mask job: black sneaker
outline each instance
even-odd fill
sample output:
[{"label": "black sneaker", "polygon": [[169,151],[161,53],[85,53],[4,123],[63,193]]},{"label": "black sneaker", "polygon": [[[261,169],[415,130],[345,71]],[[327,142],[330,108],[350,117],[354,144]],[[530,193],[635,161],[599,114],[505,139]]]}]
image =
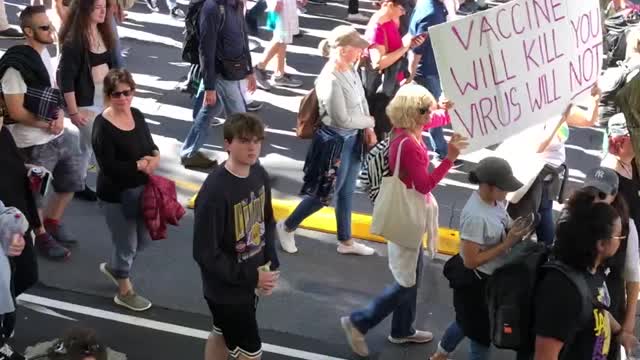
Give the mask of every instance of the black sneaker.
[{"label": "black sneaker", "polygon": [[258,101],[251,101],[253,102],[249,103],[246,105],[248,113],[249,112],[256,112],[260,110],[263,106],[263,103]]},{"label": "black sneaker", "polygon": [[217,161],[210,159],[204,154],[200,152],[196,152],[195,156],[189,157],[181,157],[181,164],[186,168],[191,168],[206,169],[211,168],[217,166]]},{"label": "black sneaker", "polygon": [[160,9],[159,8],[157,4],[157,0],[145,0],[146,7],[147,6],[151,11],[155,12],[159,12]]},{"label": "black sneaker", "polygon": [[96,192],[89,187],[89,186],[85,185],[85,188],[81,191],[75,193],[75,197],[79,199],[91,202],[95,202],[98,200]]},{"label": "black sneaker", "polygon": [[25,360],[26,358],[21,354],[14,350],[9,344],[5,343],[5,345],[1,347],[0,348],[0,360]]},{"label": "black sneaker", "polygon": [[0,32],[0,38],[3,39],[16,39],[14,40],[24,39],[25,37],[23,33],[13,28],[8,28],[8,29],[1,31]]},{"label": "black sneaker", "polygon": [[170,15],[175,19],[184,19],[186,16],[184,12],[180,8],[176,7],[170,11]]}]

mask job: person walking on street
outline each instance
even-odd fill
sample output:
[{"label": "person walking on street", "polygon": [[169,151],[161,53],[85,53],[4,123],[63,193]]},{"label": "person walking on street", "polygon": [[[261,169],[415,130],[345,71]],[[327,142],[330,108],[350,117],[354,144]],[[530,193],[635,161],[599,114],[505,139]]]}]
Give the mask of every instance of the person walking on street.
[{"label": "person walking on street", "polygon": [[506,210],[506,197],[508,193],[518,189],[523,185],[514,177],[510,165],[503,159],[495,157],[487,157],[479,162],[475,169],[469,173],[469,182],[478,185],[478,190],[471,194],[460,215],[460,253],[448,261],[458,269],[457,274],[468,274],[472,280],[466,279],[453,288],[453,303],[455,311],[455,319],[447,328],[431,360],[446,360],[465,337],[470,338],[469,359],[480,360],[490,360],[490,335],[489,310],[484,296],[487,281],[494,271],[505,264],[509,250],[533,229],[525,217],[512,221]]},{"label": "person walking on street", "polygon": [[[64,23],[60,31],[59,40],[62,47],[60,60],[58,68],[58,76],[67,106],[68,115],[74,125],[78,127],[80,136],[80,150],[83,156],[83,165],[85,169],[85,179],[93,154],[91,143],[91,137],[94,119],[104,108],[104,99],[102,89],[104,78],[110,68],[114,67],[115,54],[114,50],[115,40],[111,25],[112,17],[107,17],[107,5],[105,0],[79,0],[73,2],[70,9],[68,21]],[[82,200],[97,201],[95,192],[85,184],[85,189],[77,194]]]},{"label": "person walking on street", "polygon": [[351,215],[353,196],[360,167],[363,143],[373,146],[377,141],[373,132],[374,120],[370,115],[362,84],[354,69],[354,65],[360,58],[363,49],[369,44],[352,26],[341,25],[333,29],[328,38],[322,41],[319,46],[324,56],[330,58],[322,70],[315,85],[321,119],[321,126],[316,132],[313,138],[305,160],[303,185],[301,193],[305,196],[289,217],[277,225],[280,244],[285,252],[294,253],[298,252],[293,233],[304,219],[331,203],[334,193],[337,197],[336,206],[337,238],[339,243],[337,251],[342,254],[373,255],[375,250],[365,245],[354,241],[351,237]]},{"label": "person walking on street", "polygon": [[[17,122],[10,127],[11,133],[27,164],[41,167],[52,173],[54,194],[50,197],[43,213],[43,227],[36,229],[35,247],[47,258],[60,260],[67,258],[71,253],[65,246],[73,246],[78,242],[68,231],[61,220],[74,192],[83,190],[85,171],[82,164],[82,158],[77,149],[77,137],[72,133],[64,130],[64,117],[61,96],[55,96],[57,86],[51,58],[45,47],[54,43],[53,33],[54,29],[43,6],[26,7],[20,14],[21,28],[26,37],[26,45],[18,45],[10,48],[0,60],[0,76],[2,84],[2,95],[9,114],[4,118]],[[34,88],[51,94],[50,99],[37,98],[31,95]],[[40,113],[40,109],[48,109],[45,114]]]},{"label": "person walking on street", "polygon": [[[293,38],[299,31],[297,8],[297,4],[296,0],[267,0],[268,9],[276,16],[272,39],[268,46],[264,50],[261,61],[257,63],[254,69],[258,85],[263,89],[267,91],[271,89],[271,85],[295,88],[302,86],[302,81],[293,78],[285,72],[287,45],[293,43]],[[276,59],[276,70],[269,81],[266,68],[270,62],[275,57]]]},{"label": "person walking on street", "polygon": [[[429,90],[437,100],[441,98],[442,91],[438,69],[435,60],[431,39],[427,36],[426,40],[409,54],[410,63],[409,67],[410,77],[406,81],[415,81]],[[444,23],[447,21],[448,12],[443,0],[418,0],[410,21],[409,32],[414,36],[421,34],[427,34],[430,27]],[[436,152],[440,160],[445,159],[447,155],[447,145],[443,131],[443,127],[434,127],[429,130],[430,148]],[[461,165],[461,160],[457,160],[455,166]]]},{"label": "person walking on street", "polygon": [[151,302],[136,293],[130,279],[130,273],[135,257],[152,242],[143,218],[140,202],[141,194],[150,177],[157,169],[160,159],[159,151],[152,138],[143,114],[137,109],[131,107],[136,85],[130,73],[126,70],[113,69],[105,76],[103,91],[108,107],[95,119],[93,132],[92,143],[99,169],[97,184],[97,193],[107,224],[112,236],[113,252],[110,262],[100,264],[100,271],[118,287],[118,291],[114,298],[116,304],[135,311],[144,311],[152,306]]},{"label": "person walking on street", "polygon": [[261,359],[262,347],[256,315],[259,297],[271,295],[277,284],[279,263],[275,246],[275,225],[271,200],[271,189],[267,172],[258,162],[264,135],[264,126],[258,118],[248,113],[237,113],[230,116],[224,124],[224,146],[229,155],[229,159],[207,177],[196,201],[193,251],[193,255],[201,271],[205,299],[213,317],[213,329],[206,343],[205,360],[226,360],[230,356],[239,360]]},{"label": "person walking on street", "polygon": [[[460,151],[466,147],[466,139],[456,134],[449,144],[450,152],[447,159],[438,165],[433,172],[429,172],[429,158],[427,149],[422,140],[422,130],[435,120],[431,116],[437,109],[438,104],[431,94],[423,87],[416,84],[402,86],[387,108],[394,129],[389,143],[389,169],[394,169],[407,188],[412,188],[424,196],[425,208],[435,216],[430,216],[427,224],[414,224],[418,232],[429,233],[429,239],[433,239],[438,227],[437,220],[437,202],[431,192],[446,175]],[[391,333],[387,339],[392,343],[397,344],[430,342],[434,337],[431,332],[417,330],[413,328],[416,315],[417,294],[424,262],[421,245],[410,247],[394,243],[392,239],[388,239],[389,266],[395,281],[389,286],[364,309],[353,312],[350,316],[341,318],[341,324],[352,349],[359,356],[368,356],[369,351],[364,337],[367,332],[377,325],[389,315],[393,314]],[[414,244],[421,244],[423,237],[413,239]]]},{"label": "person walking on street", "polygon": [[227,118],[236,113],[242,113],[247,111],[241,80],[247,80],[247,92],[254,93],[256,86],[256,79],[253,73],[248,38],[245,28],[244,11],[244,2],[240,0],[205,0],[199,15],[199,48],[202,79],[194,101],[194,120],[180,151],[182,165],[188,168],[209,168],[218,163],[199,151],[207,139],[210,125],[221,125],[215,118],[223,109]]},{"label": "person walking on street", "polygon": [[364,59],[368,61],[372,70],[366,72],[367,76],[379,76],[380,72],[387,76],[396,78],[386,90],[384,83],[381,87],[375,82],[365,79],[365,92],[369,106],[369,110],[375,119],[375,133],[377,138],[381,140],[387,137],[392,125],[386,113],[386,108],[404,79],[405,57],[408,51],[423,43],[425,39],[424,35],[413,36],[409,34],[402,36],[399,27],[401,17],[406,15],[407,11],[411,6],[411,0],[384,0],[380,5],[380,9],[373,14],[367,26],[365,37],[371,44],[364,54]]}]

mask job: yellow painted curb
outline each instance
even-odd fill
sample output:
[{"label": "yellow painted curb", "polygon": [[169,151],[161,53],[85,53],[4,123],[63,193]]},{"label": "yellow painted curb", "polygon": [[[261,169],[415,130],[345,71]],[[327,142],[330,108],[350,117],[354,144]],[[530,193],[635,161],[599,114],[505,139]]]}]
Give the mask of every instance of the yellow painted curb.
[{"label": "yellow painted curb", "polygon": [[[334,208],[330,207],[325,207],[303,221],[300,226],[305,229],[335,234],[337,231]],[[355,238],[384,243],[386,242],[384,238],[370,233],[369,231],[371,224],[371,215],[360,213],[352,213],[352,236]],[[437,251],[442,254],[450,255],[454,255],[458,253],[459,245],[459,231],[447,228],[439,228],[439,239]],[[294,200],[285,200],[273,199],[272,202],[275,218],[279,221],[285,219],[295,208],[300,201]],[[425,235],[425,245],[427,240]]]},{"label": "yellow painted curb", "polygon": [[[325,207],[312,215],[306,219],[301,223],[300,227],[305,229],[334,234],[337,232],[337,226],[335,218],[335,210],[331,207]],[[360,213],[352,213],[352,237],[375,242],[386,243],[385,239],[379,236],[371,234],[369,231],[371,224],[371,215]],[[458,230],[440,227],[439,232],[438,253],[449,255],[454,255],[458,253],[460,239]],[[274,217],[279,221],[286,219],[293,211],[300,201],[296,200],[286,200],[272,199],[272,204],[274,212]],[[199,185],[184,181],[175,181],[177,186],[190,191],[199,191]],[[187,207],[193,209],[197,193],[188,200]],[[424,244],[428,241],[425,235]]]}]

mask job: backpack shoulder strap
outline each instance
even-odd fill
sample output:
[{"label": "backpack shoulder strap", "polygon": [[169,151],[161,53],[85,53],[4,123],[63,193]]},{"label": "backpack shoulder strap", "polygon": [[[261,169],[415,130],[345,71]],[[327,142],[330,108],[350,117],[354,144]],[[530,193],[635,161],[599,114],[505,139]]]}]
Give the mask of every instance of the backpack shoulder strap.
[{"label": "backpack shoulder strap", "polygon": [[584,275],[572,268],[561,262],[556,260],[552,260],[545,264],[543,268],[549,269],[553,269],[563,274],[575,287],[579,293],[582,300],[580,320],[582,324],[589,320],[595,301],[590,288]]}]

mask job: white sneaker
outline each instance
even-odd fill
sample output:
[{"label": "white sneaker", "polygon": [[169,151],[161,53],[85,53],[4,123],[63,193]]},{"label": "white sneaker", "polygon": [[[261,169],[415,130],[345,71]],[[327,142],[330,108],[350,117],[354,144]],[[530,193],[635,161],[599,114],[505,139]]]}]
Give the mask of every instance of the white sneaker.
[{"label": "white sneaker", "polygon": [[414,335],[403,338],[395,338],[390,335],[388,337],[388,341],[394,344],[399,344],[414,343],[418,344],[427,343],[433,340],[433,335],[431,332],[425,331],[416,330]]},{"label": "white sneaker", "polygon": [[346,337],[351,348],[353,352],[362,357],[368,357],[369,353],[368,347],[363,334],[358,331],[352,323],[348,317],[341,317],[340,321]]},{"label": "white sneaker", "polygon": [[292,254],[298,252],[296,245],[294,236],[294,232],[288,232],[285,228],[284,221],[280,221],[282,222],[277,223],[276,228],[277,233],[280,244],[283,250],[288,253]]},{"label": "white sneaker", "polygon": [[347,19],[348,21],[355,22],[368,22],[369,20],[369,18],[365,16],[360,13],[355,13],[357,14],[348,14]]},{"label": "white sneaker", "polygon": [[348,254],[365,256],[369,256],[375,254],[375,250],[372,248],[362,244],[354,241],[352,246],[348,246],[342,243],[340,243],[337,249],[338,253],[346,255]]}]

